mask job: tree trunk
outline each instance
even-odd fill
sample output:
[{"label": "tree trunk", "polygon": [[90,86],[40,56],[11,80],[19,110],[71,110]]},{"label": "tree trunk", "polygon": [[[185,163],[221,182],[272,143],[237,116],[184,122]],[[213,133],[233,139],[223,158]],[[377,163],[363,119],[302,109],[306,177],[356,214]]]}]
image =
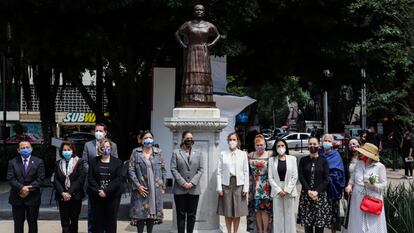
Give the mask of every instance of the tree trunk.
[{"label": "tree trunk", "polygon": [[[103,113],[102,105],[103,93],[103,71],[102,56],[100,52],[98,52],[96,56],[96,112],[99,112]],[[96,122],[104,122],[103,116],[103,114],[97,114]]]},{"label": "tree trunk", "polygon": [[78,75],[79,74],[74,74],[72,71],[68,70],[67,69],[64,73],[65,76],[68,76],[69,80],[71,80],[72,84],[76,87],[81,94],[85,101],[95,114],[96,115],[96,119],[103,119],[103,123],[107,123],[103,115],[102,111],[98,111],[96,107],[96,103],[91,96],[83,84],[82,81]]}]

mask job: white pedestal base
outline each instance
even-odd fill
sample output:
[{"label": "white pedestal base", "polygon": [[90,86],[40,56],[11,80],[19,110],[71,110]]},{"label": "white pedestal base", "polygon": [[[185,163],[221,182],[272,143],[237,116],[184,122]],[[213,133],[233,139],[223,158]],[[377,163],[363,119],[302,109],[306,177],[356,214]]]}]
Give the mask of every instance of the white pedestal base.
[{"label": "white pedestal base", "polygon": [[[173,117],[164,119],[165,126],[169,128],[173,134],[173,147],[178,148],[181,142],[181,133],[187,130],[192,131],[195,142],[193,148],[204,153],[204,159],[205,168],[204,173],[200,181],[201,194],[199,200],[196,222],[194,232],[203,233],[219,233],[223,232],[220,227],[219,217],[216,213],[217,208],[216,177],[217,162],[219,153],[218,148],[220,140],[220,132],[227,124],[227,118],[220,118],[220,110],[216,108],[175,108],[173,111]],[[173,224],[171,232],[177,232],[175,209],[174,204],[173,215]]]}]

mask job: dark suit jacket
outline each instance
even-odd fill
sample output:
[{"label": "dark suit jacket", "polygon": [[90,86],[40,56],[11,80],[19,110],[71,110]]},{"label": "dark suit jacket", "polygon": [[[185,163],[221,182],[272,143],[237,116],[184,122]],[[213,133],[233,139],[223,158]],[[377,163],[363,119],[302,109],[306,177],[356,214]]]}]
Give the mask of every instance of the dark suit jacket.
[{"label": "dark suit jacket", "polygon": [[[83,152],[82,157],[83,161],[84,159],[86,169],[88,169],[90,163],[96,156],[97,158],[96,149],[96,144],[97,144],[96,140],[92,140],[85,143]],[[112,142],[112,147],[111,156],[118,158],[117,146],[116,143]]]},{"label": "dark suit jacket", "polygon": [[[112,198],[119,197],[123,192],[123,178],[122,174],[123,170],[123,164],[121,160],[117,158],[111,156],[109,164],[110,182],[108,186],[103,190],[106,194],[108,198]],[[90,161],[88,175],[88,193],[89,197],[101,198],[98,194],[98,190],[100,190],[100,181],[99,164],[101,159],[101,155],[91,160]]]},{"label": "dark suit jacket", "polygon": [[65,176],[60,168],[59,164],[60,160],[56,162],[55,169],[54,181],[54,185],[56,190],[56,200],[62,200],[61,192],[67,192],[72,196],[71,200],[81,200],[85,195],[83,188],[84,183],[85,181],[86,173],[82,159],[79,159],[77,164],[74,168],[72,173],[69,176],[70,182],[71,184],[69,189],[65,189]]},{"label": "dark suit jacket", "polygon": [[[43,160],[39,158],[32,155],[28,163],[28,169],[27,174],[25,174],[23,164],[23,159],[19,156],[10,160],[8,164],[7,179],[11,187],[9,199],[9,203],[12,205],[21,205],[36,206],[40,205],[41,201],[41,196],[40,187],[44,180],[45,176],[45,170]],[[19,194],[23,186],[27,186],[31,185],[30,191],[29,195],[24,198],[20,198]]]}]

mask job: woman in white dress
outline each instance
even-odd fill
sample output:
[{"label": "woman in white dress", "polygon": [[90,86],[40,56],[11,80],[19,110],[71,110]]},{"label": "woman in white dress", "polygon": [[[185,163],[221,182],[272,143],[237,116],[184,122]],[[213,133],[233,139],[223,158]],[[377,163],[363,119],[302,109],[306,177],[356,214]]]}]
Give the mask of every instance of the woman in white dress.
[{"label": "woman in white dress", "polygon": [[296,158],[295,156],[288,155],[288,147],[286,141],[278,139],[275,143],[273,148],[275,156],[269,159],[269,163],[268,176],[271,187],[271,195],[273,198],[273,233],[296,233],[296,221],[294,210],[295,197],[297,196],[296,184],[298,179],[298,174]]},{"label": "woman in white dress", "polygon": [[385,217],[384,206],[380,215],[376,215],[364,212],[360,209],[360,205],[364,196],[367,194],[377,198],[383,199],[383,192],[387,186],[386,170],[385,166],[379,162],[379,152],[377,147],[370,143],[366,143],[360,148],[355,149],[363,155],[361,159],[357,163],[355,169],[345,190],[348,194],[352,192],[348,228],[348,233],[387,233],[387,226]]}]

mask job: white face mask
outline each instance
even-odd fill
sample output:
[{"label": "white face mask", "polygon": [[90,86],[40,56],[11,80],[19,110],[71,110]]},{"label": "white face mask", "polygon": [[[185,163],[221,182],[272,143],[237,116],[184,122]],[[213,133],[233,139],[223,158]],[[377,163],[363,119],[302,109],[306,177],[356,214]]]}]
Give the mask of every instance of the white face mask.
[{"label": "white face mask", "polygon": [[230,149],[234,149],[237,148],[237,142],[235,141],[230,141],[229,143],[228,141],[229,147]]},{"label": "white face mask", "polygon": [[105,137],[105,133],[103,132],[98,131],[96,132],[95,133],[95,138],[98,140],[100,140],[104,138]]},{"label": "white face mask", "polygon": [[277,152],[280,156],[281,155],[285,154],[286,150],[286,148],[284,147],[279,147],[278,149],[277,147]]}]

